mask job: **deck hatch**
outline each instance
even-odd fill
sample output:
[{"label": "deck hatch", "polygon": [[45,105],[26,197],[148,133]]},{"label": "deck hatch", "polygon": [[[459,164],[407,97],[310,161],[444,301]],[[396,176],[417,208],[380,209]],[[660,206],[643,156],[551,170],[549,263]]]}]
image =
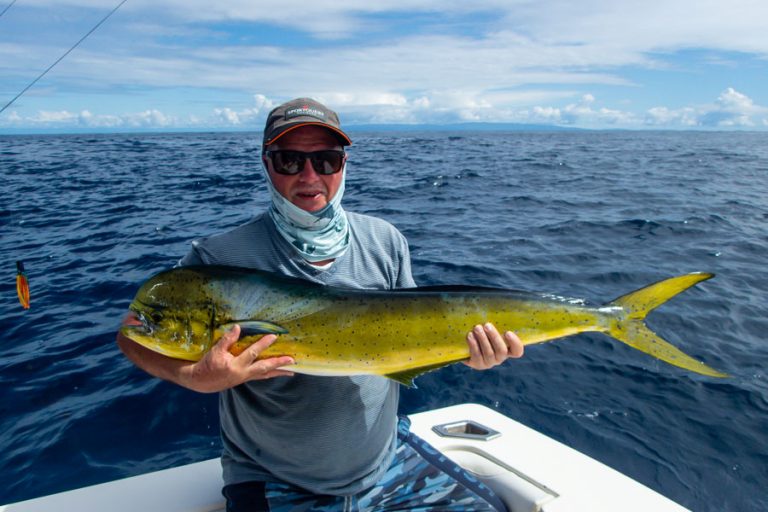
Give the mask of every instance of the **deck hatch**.
[{"label": "deck hatch", "polygon": [[484,441],[488,441],[501,436],[501,433],[474,421],[470,420],[463,420],[454,422],[432,426],[432,430],[439,435],[443,437],[451,437]]}]

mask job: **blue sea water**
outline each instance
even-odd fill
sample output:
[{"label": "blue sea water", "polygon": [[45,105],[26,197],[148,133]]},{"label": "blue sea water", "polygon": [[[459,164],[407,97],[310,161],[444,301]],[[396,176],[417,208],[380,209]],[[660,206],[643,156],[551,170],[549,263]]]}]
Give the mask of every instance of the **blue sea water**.
[{"label": "blue sea water", "polygon": [[[632,132],[475,133],[471,132],[354,132],[345,203],[347,209],[380,216],[397,225],[409,240],[417,283],[489,285],[548,292],[603,302],[665,277],[693,271],[709,271],[718,275],[662,306],[648,318],[652,328],[685,351],[732,376],[724,380],[705,377],[672,367],[597,333],[528,347],[524,358],[483,373],[456,365],[420,377],[417,390],[403,390],[402,413],[468,402],[488,405],[625,473],[693,510],[761,511],[768,507],[768,133]],[[138,285],[152,273],[173,265],[188,249],[191,240],[243,223],[266,205],[267,195],[260,169],[257,134],[214,134],[0,136],[0,307],[0,504],[217,456],[220,448],[216,396],[197,394],[147,376],[124,359],[114,343],[115,332]],[[23,311],[15,297],[15,260],[24,260],[31,287],[31,310]]]}]

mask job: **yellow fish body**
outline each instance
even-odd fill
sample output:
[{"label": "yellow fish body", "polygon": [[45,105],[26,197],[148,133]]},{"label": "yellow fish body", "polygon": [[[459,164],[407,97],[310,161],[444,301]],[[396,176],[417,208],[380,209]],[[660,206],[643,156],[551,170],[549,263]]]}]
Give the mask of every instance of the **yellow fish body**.
[{"label": "yellow fish body", "polygon": [[501,330],[514,330],[525,346],[588,331],[602,332],[659,359],[694,372],[717,377],[726,376],[678,350],[647,328],[642,319],[653,309],[696,283],[711,278],[713,274],[697,273],[666,279],[598,307],[585,306],[581,301],[519,291],[464,287],[426,287],[393,291],[375,291],[334,288],[254,270],[219,266],[180,267],[156,275],[143,284],[130,307],[142,324],[122,327],[123,334],[148,348],[171,357],[194,361],[201,359],[229,327],[241,325],[241,338],[231,352],[238,353],[267,333],[279,334],[277,342],[261,353],[260,358],[288,355],[296,360],[289,370],[301,373],[332,376],[376,373],[411,386],[414,378],[427,371],[470,358],[465,336],[474,325],[491,322]]}]

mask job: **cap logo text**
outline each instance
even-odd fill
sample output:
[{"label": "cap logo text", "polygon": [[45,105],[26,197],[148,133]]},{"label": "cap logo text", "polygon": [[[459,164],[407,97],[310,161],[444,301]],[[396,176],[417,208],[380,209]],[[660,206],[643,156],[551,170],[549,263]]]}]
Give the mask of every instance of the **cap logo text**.
[{"label": "cap logo text", "polygon": [[288,119],[299,116],[307,116],[314,117],[319,119],[324,120],[326,116],[325,112],[308,106],[299,107],[290,109],[285,112],[285,118]]}]

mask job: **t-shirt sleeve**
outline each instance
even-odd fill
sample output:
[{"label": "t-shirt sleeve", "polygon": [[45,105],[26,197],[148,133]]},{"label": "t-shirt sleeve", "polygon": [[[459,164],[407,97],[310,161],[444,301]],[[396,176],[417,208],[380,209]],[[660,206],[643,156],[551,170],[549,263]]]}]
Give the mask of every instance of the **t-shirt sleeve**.
[{"label": "t-shirt sleeve", "polygon": [[205,263],[198,250],[198,246],[196,242],[192,242],[192,247],[188,253],[177,262],[176,266],[180,267],[196,265],[201,265]]},{"label": "t-shirt sleeve", "polygon": [[417,286],[412,275],[410,252],[406,238],[402,234],[398,232],[399,238],[400,238],[399,263],[398,273],[395,285],[395,288],[412,288]]}]

